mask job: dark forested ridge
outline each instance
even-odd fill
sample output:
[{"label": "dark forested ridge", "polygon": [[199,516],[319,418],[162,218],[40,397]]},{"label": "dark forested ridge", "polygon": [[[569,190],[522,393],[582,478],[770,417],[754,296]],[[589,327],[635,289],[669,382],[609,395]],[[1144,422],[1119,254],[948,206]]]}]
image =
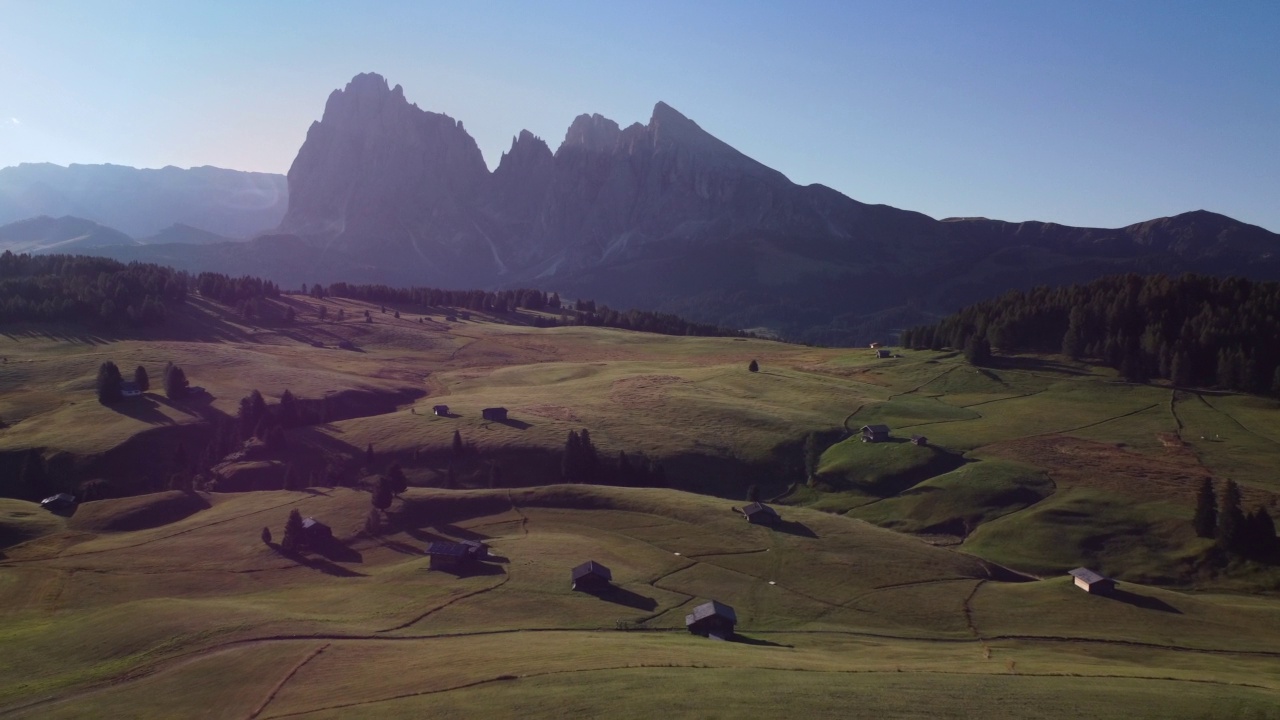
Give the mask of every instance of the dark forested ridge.
[{"label": "dark forested ridge", "polygon": [[188,277],[184,274],[159,265],[132,263],[127,265],[106,258],[64,255],[16,255],[7,251],[0,255],[0,322],[39,321],[75,321],[94,327],[110,327],[122,325],[144,326],[164,323],[169,307],[185,302],[188,289]]},{"label": "dark forested ridge", "polygon": [[1280,394],[1280,283],[1187,274],[1178,277],[1129,275],[1105,277],[1088,284],[1010,292],[998,298],[973,305],[933,325],[915,327],[903,333],[902,344],[913,349],[989,345],[999,352],[1032,352],[1061,353],[1076,358],[1095,358],[1119,370],[1127,379],[1138,382],[1161,377],[1181,386],[1214,386],[1247,392]]}]

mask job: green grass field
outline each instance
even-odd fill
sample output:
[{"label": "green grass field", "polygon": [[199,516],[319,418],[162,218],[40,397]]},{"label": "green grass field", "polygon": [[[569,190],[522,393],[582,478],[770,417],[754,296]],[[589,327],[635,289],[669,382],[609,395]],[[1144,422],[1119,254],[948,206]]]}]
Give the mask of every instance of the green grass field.
[{"label": "green grass field", "polygon": [[[85,504],[97,532],[52,526],[8,551],[0,570],[0,634],[8,651],[0,662],[0,710],[15,717],[151,717],[193,713],[211,717],[396,717],[414,714],[560,717],[568,707],[596,713],[610,707],[595,689],[607,687],[621,717],[640,717],[660,712],[702,716],[749,716],[756,705],[843,718],[856,697],[878,712],[959,717],[981,712],[1060,716],[1054,706],[1095,685],[1099,693],[1081,706],[1096,717],[1208,716],[1269,712],[1280,699],[1280,656],[1274,652],[1280,609],[1274,601],[1229,595],[1190,595],[1127,584],[1120,600],[1086,595],[1061,578],[1017,583],[996,581],[976,558],[849,518],[801,508],[784,508],[785,531],[750,526],[722,500],[668,490],[556,486],[508,491],[412,491],[392,508],[388,534],[373,538],[358,533],[368,495],[351,490],[206,496],[195,514],[166,495]],[[264,524],[279,532],[289,508],[331,523],[343,549],[297,563],[263,544],[257,535]],[[420,549],[432,538],[483,538],[497,559],[469,577],[429,570]],[[712,642],[683,632],[683,613],[712,597],[736,608],[742,643]],[[568,570],[588,558],[612,567],[617,591],[600,597],[570,591]],[[171,523],[117,532],[149,504],[153,517],[171,513]],[[662,695],[641,690],[662,681]]]},{"label": "green grass field", "polygon": [[[341,466],[355,477],[399,461],[415,486],[392,506],[381,536],[363,534],[370,495],[346,488],[232,493],[172,491],[84,503],[67,519],[19,500],[0,500],[0,714],[22,717],[244,717],[559,716],[572,712],[630,717],[786,714],[896,716],[1273,717],[1280,702],[1280,568],[1251,562],[1211,564],[1212,544],[1190,530],[1195,491],[1204,477],[1240,482],[1246,506],[1280,511],[1280,405],[1267,399],[1124,384],[1111,371],[1055,358],[1000,358],[996,368],[974,369],[955,353],[911,352],[880,360],[866,350],[809,348],[760,340],[666,337],[598,328],[539,329],[477,314],[459,322],[401,307],[401,319],[354,301],[285,297],[301,319],[289,328],[248,326],[213,304],[193,300],[178,331],[106,338],[31,327],[0,335],[0,459],[14,468],[35,448],[53,479],[103,477],[122,486],[164,471],[178,441],[198,453],[213,417],[234,416],[240,398],[257,388],[273,403],[284,390],[331,407],[331,421],[289,432],[289,450],[258,468]],[[675,490],[555,485],[565,436],[586,427],[604,458],[641,453],[662,463]],[[175,403],[156,392],[114,409],[97,404],[93,386],[97,366],[110,358],[128,375],[143,364],[156,387],[165,362],[174,361],[210,395]],[[279,538],[292,508],[330,523],[340,541],[325,554],[288,557],[259,540],[264,525]],[[500,559],[463,578],[427,570],[427,541],[483,537]],[[736,607],[743,643],[716,643],[683,632],[684,613],[710,597]],[[569,591],[569,569],[589,558],[611,567],[618,590],[602,599]],[[754,484],[788,521],[777,531],[748,525],[735,510]],[[1061,573],[1082,564],[1119,578],[1123,593],[1105,599],[1080,592]],[[805,483],[804,438],[823,437],[815,481]],[[858,427],[889,424],[894,442],[861,443]],[[455,430],[472,450],[464,459],[448,460]],[[508,407],[510,422],[485,422],[482,407]],[[495,464],[509,488],[483,489]],[[441,490],[452,462],[460,490]],[[376,447],[375,468],[362,467],[367,446]]]}]

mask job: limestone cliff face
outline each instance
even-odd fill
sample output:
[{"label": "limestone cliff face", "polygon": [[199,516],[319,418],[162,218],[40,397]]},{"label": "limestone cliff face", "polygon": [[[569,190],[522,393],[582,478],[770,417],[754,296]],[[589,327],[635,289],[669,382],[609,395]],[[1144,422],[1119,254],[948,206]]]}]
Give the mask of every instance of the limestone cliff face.
[{"label": "limestone cliff face", "polygon": [[363,74],[330,95],[321,121],[313,123],[288,175],[290,193],[289,206],[280,231],[324,242],[326,246],[381,262],[391,260],[396,253],[413,252],[421,264],[456,265],[457,256],[471,254],[475,232],[469,207],[489,175],[478,147],[459,122],[445,115],[424,111],[406,101],[401,86],[389,87],[387,81],[376,74]]}]

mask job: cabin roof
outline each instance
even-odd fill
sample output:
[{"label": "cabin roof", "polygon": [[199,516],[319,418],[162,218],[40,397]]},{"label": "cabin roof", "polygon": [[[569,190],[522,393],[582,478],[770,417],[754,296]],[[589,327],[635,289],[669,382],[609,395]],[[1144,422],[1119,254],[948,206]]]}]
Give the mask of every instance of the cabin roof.
[{"label": "cabin roof", "polygon": [[468,547],[460,543],[436,541],[430,543],[426,546],[425,553],[429,555],[437,556],[456,557],[460,558],[468,556],[469,552]]},{"label": "cabin roof", "polygon": [[589,575],[595,575],[607,580],[612,581],[612,576],[611,571],[606,567],[592,560],[586,562],[572,569],[572,579],[576,581]]},{"label": "cabin roof", "polygon": [[302,522],[302,527],[305,529],[310,529],[314,527],[327,527],[324,523],[312,517],[305,517]]},{"label": "cabin roof", "polygon": [[1091,584],[1106,580],[1106,577],[1088,568],[1081,567],[1071,570],[1068,574],[1089,584]]},{"label": "cabin roof", "polygon": [[743,508],[742,512],[748,516],[758,513],[763,513],[777,517],[778,515],[777,511],[773,508],[760,502],[753,502]]},{"label": "cabin roof", "polygon": [[874,425],[867,425],[860,429],[864,432],[881,433],[887,433],[891,430],[887,425],[879,424]]},{"label": "cabin roof", "polygon": [[686,617],[686,624],[688,625],[714,616],[718,616],[726,619],[733,623],[737,623],[736,614],[733,608],[714,600],[708,602],[698,606]]}]

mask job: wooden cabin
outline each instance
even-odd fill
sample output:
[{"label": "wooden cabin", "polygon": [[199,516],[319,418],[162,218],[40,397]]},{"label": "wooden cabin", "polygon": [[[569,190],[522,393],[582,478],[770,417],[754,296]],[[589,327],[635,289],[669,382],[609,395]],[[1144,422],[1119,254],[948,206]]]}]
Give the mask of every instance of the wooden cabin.
[{"label": "wooden cabin", "polygon": [[446,405],[440,404],[442,405],[434,405],[432,409],[433,414],[437,416],[449,416],[449,407]]},{"label": "wooden cabin", "polygon": [[876,350],[877,357],[881,359],[886,359],[892,357],[892,353],[889,349],[881,348]]},{"label": "wooden cabin", "polygon": [[590,560],[572,569],[571,574],[571,588],[576,591],[598,591],[608,588],[612,580],[611,571],[606,567],[592,560]]},{"label": "wooden cabin", "polygon": [[460,543],[436,541],[428,544],[425,551],[429,558],[429,568],[433,570],[442,570],[456,572],[464,569],[474,556],[466,546]]},{"label": "wooden cabin", "polygon": [[926,437],[922,435],[914,434],[911,437],[911,441],[914,445],[921,446],[927,446],[928,442]]},{"label": "wooden cabin", "polygon": [[1115,581],[1087,568],[1081,567],[1070,571],[1068,574],[1074,577],[1074,584],[1088,593],[1105,595],[1115,590]]},{"label": "wooden cabin", "polygon": [[888,440],[890,431],[888,425],[878,424],[864,426],[860,429],[862,442],[883,442]]},{"label": "wooden cabin", "polygon": [[312,517],[305,517],[302,522],[304,537],[308,543],[322,543],[332,539],[332,530],[325,524]]},{"label": "wooden cabin", "polygon": [[507,409],[502,407],[493,407],[491,408],[484,408],[482,411],[482,416],[485,420],[502,422],[507,420]]},{"label": "wooden cabin", "polygon": [[749,523],[770,526],[775,526],[780,522],[781,518],[775,509],[769,506],[759,502],[754,502],[742,508],[742,512]]},{"label": "wooden cabin", "polygon": [[733,608],[713,600],[696,607],[691,613],[686,616],[686,627],[691,633],[724,641],[733,637],[736,623],[736,614]]}]

